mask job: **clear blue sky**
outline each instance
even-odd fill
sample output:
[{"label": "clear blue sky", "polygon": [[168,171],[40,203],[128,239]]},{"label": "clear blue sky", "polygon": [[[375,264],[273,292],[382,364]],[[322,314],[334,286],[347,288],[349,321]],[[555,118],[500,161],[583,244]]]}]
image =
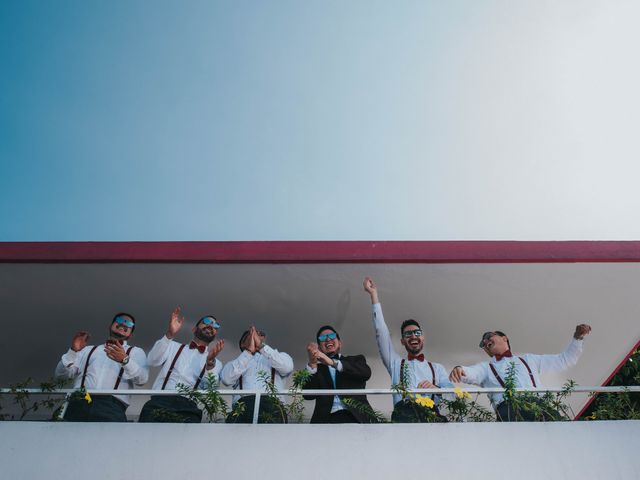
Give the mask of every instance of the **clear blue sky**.
[{"label": "clear blue sky", "polygon": [[330,1],[326,2],[17,1],[0,3],[0,241],[107,240],[559,239],[640,239],[638,213],[640,74],[637,59],[639,4],[622,1],[515,2],[470,0],[441,2]]}]

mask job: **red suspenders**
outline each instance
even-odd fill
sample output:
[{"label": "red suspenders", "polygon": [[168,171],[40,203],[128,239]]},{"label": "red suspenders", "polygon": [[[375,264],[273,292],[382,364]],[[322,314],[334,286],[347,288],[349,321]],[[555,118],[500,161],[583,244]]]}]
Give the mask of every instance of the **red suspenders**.
[{"label": "red suspenders", "polygon": [[[527,370],[534,388],[538,388],[537,387],[532,371],[529,366],[527,362],[521,357],[516,357],[523,363]],[[505,384],[492,363],[489,363],[490,368],[492,372],[502,387],[505,388]]]},{"label": "red suspenders", "polygon": [[[97,349],[98,345],[95,345],[90,351],[87,357],[81,383],[81,388],[84,388],[87,373],[90,359],[95,350]],[[120,369],[115,385],[113,389],[115,390],[119,388],[124,371],[124,364]],[[130,346],[126,351],[126,355],[129,355],[134,346]]]},{"label": "red suspenders", "polygon": [[[171,375],[173,371],[178,358],[186,346],[185,344],[182,344],[176,353],[173,359],[169,369],[165,377],[161,390],[164,390]],[[206,370],[206,358],[203,366],[198,378],[194,385],[194,390],[198,388],[202,380]]]},{"label": "red suspenders", "polygon": [[186,345],[182,344],[175,355],[167,373],[164,380],[161,390],[164,390],[169,379],[175,366],[176,362]]},{"label": "red suspenders", "polygon": [[[433,366],[431,362],[427,362],[430,368],[432,375],[432,381],[431,383],[435,386],[436,386],[435,371]],[[401,365],[400,372],[401,376],[404,370],[405,362],[406,361],[404,358],[401,361]]]}]

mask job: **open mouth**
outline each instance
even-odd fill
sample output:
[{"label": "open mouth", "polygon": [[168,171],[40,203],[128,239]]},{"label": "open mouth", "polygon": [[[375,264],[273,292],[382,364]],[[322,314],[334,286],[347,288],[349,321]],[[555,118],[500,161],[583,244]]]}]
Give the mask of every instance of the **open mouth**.
[{"label": "open mouth", "polygon": [[412,347],[417,347],[421,344],[420,343],[418,340],[414,339],[409,341],[409,345]]},{"label": "open mouth", "polygon": [[328,342],[326,343],[325,344],[325,348],[329,349],[334,347],[336,345],[332,342]]}]

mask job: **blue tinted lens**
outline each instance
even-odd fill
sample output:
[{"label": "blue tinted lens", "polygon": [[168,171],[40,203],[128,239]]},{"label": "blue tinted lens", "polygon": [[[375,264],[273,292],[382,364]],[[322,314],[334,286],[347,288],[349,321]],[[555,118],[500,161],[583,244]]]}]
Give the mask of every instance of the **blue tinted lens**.
[{"label": "blue tinted lens", "polygon": [[321,342],[323,342],[329,339],[333,340],[337,338],[337,334],[335,332],[331,332],[333,333],[323,334],[318,336],[318,340]]},{"label": "blue tinted lens", "polygon": [[120,325],[124,325],[129,328],[133,328],[134,326],[134,322],[130,319],[126,317],[121,316],[117,316],[114,322]]},{"label": "blue tinted lens", "polygon": [[220,328],[220,324],[214,319],[211,317],[206,317],[202,319],[201,322],[206,325],[212,325],[214,329],[215,328],[218,329]]}]

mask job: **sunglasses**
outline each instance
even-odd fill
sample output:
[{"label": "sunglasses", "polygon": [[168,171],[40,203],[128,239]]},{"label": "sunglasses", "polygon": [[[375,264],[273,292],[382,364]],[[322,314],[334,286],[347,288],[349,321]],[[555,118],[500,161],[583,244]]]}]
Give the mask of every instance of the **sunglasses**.
[{"label": "sunglasses", "polygon": [[333,332],[331,333],[323,334],[318,336],[318,341],[323,342],[327,340],[327,339],[332,340],[336,339],[337,337],[337,333]]},{"label": "sunglasses", "polygon": [[424,334],[423,333],[421,329],[416,329],[414,330],[409,330],[402,332],[402,337],[405,338],[409,338],[412,336],[420,337]]},{"label": "sunglasses", "polygon": [[504,333],[497,331],[493,332],[485,332],[483,335],[481,342],[479,344],[480,349],[484,349],[489,341],[495,336],[506,336]]},{"label": "sunglasses", "polygon": [[120,316],[119,316],[115,318],[114,322],[119,325],[123,325],[129,328],[133,328],[135,324],[132,320],[126,317]]},{"label": "sunglasses", "polygon": [[221,326],[214,318],[210,317],[205,317],[199,322],[207,326],[211,326],[216,329],[219,329]]}]

